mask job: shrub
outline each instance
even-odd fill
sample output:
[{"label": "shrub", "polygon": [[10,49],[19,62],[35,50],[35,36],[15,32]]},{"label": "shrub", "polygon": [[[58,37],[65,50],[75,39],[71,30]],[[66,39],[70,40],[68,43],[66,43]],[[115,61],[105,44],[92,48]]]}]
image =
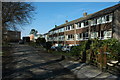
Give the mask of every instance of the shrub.
[{"label": "shrub", "polygon": [[88,46],[89,43],[90,45],[89,41],[83,41],[85,42],[81,42],[79,46],[76,46],[72,48],[71,52],[70,52],[72,56],[75,56],[79,58],[83,59],[84,56],[82,55],[86,54],[86,49],[90,48]]}]

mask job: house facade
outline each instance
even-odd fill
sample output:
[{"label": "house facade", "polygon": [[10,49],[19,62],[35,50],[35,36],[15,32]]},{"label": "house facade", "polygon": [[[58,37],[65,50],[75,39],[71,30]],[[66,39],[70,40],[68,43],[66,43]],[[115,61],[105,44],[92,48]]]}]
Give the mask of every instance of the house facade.
[{"label": "house facade", "polygon": [[21,40],[21,32],[19,31],[14,31],[8,30],[4,32],[3,35],[3,41],[13,42],[17,42],[17,41]]},{"label": "house facade", "polygon": [[60,45],[70,45],[68,46],[76,45],[80,44],[80,42],[90,39],[99,38],[101,40],[112,38],[116,38],[116,39],[120,40],[120,30],[119,32],[120,28],[120,4],[116,4],[118,5],[115,5],[111,7],[105,9],[92,14],[87,15],[87,13],[82,14],[84,15],[84,16],[80,18],[69,22],[67,21],[63,24],[52,29],[47,33],[47,41],[54,43],[52,44],[57,46]]}]

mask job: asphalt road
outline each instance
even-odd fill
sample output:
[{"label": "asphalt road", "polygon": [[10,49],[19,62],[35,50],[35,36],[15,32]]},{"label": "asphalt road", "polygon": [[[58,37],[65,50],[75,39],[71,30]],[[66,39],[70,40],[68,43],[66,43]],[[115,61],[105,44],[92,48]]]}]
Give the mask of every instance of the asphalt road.
[{"label": "asphalt road", "polygon": [[10,55],[3,56],[3,65],[2,80],[9,79],[14,80],[18,79],[22,80],[26,80],[30,78],[32,78],[34,80],[63,80],[70,79],[74,80],[74,79],[76,80],[76,77],[67,69],[62,66],[59,62],[63,61],[62,60],[60,56],[56,56],[51,54],[44,51],[42,50],[44,49],[38,48],[40,49],[36,48],[35,48],[31,46],[25,45],[16,44],[12,44],[12,48],[10,49],[5,49],[7,50],[6,52]]}]

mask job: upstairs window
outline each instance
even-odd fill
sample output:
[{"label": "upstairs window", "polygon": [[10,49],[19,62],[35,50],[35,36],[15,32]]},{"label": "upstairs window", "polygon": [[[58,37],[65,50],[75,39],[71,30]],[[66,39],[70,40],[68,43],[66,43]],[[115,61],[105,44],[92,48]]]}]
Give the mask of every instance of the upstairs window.
[{"label": "upstairs window", "polygon": [[96,26],[97,22],[97,19],[94,19],[94,23]]},{"label": "upstairs window", "polygon": [[74,29],[74,25],[71,25],[71,29]]},{"label": "upstairs window", "polygon": [[81,27],[81,23],[79,21],[78,25],[79,23],[78,27]]},{"label": "upstairs window", "polygon": [[92,19],[90,22],[91,26],[95,25],[94,24],[94,21]]},{"label": "upstairs window", "polygon": [[106,21],[109,21],[109,15],[106,16]]},{"label": "upstairs window", "polygon": [[102,19],[102,23],[105,23],[105,16],[103,16]]},{"label": "upstairs window", "polygon": [[70,26],[68,26],[68,30],[70,30]]},{"label": "upstairs window", "polygon": [[81,26],[81,28],[84,27],[84,23],[82,21]]},{"label": "upstairs window", "polygon": [[78,29],[79,28],[81,27],[81,23],[79,22],[80,23],[76,23]]},{"label": "upstairs window", "polygon": [[88,25],[88,21],[85,21],[84,24],[84,26],[87,26]]},{"label": "upstairs window", "polygon": [[112,17],[113,17],[111,13],[109,17],[110,21],[112,21]]},{"label": "upstairs window", "polygon": [[108,14],[110,15],[106,15],[106,21],[111,22],[112,20],[112,14]]},{"label": "upstairs window", "polygon": [[86,26],[89,25],[88,21],[86,21]]},{"label": "upstairs window", "polygon": [[100,16],[97,20],[97,24],[101,24],[102,22],[102,18]]}]

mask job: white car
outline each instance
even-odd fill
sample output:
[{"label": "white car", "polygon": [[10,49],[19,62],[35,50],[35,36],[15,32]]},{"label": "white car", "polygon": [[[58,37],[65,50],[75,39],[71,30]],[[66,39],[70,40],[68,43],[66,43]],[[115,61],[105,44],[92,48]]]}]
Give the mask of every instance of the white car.
[{"label": "white car", "polygon": [[71,51],[71,48],[72,50],[73,46],[63,46],[62,49],[62,51],[67,52]]}]

